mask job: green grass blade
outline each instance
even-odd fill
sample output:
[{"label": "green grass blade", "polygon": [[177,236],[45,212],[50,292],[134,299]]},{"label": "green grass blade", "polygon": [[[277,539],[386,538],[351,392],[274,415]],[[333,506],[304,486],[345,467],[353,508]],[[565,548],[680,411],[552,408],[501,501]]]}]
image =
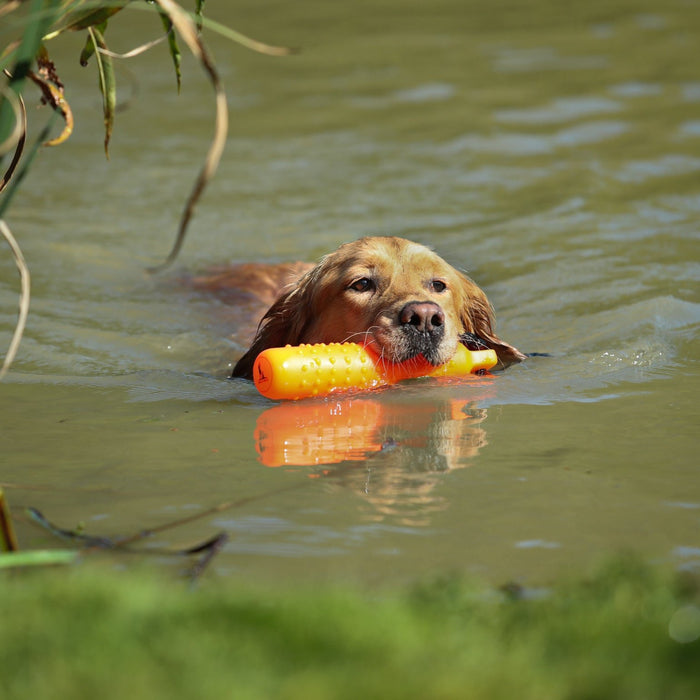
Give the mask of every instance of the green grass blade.
[{"label": "green grass blade", "polygon": [[91,35],[88,33],[85,44],[80,54],[79,61],[80,65],[84,67],[88,65],[90,58],[94,55],[95,51],[95,44]]},{"label": "green grass blade", "polygon": [[0,569],[36,566],[61,565],[71,564],[75,562],[79,556],[78,552],[70,550],[35,550],[24,552],[15,552],[0,554]]},{"label": "green grass blade", "polygon": [[99,49],[107,49],[103,33],[105,28],[104,24],[102,29],[96,27],[87,27],[96,49],[95,53],[98,69],[100,90],[102,94],[105,131],[104,147],[107,158],[109,158],[109,144],[113,128],[116,105],[116,87],[113,60],[109,55],[100,53]]},{"label": "green grass blade", "polygon": [[201,33],[203,24],[203,12],[205,0],[196,0],[195,7],[195,21],[198,33]]},{"label": "green grass blade", "polygon": [[181,53],[178,46],[177,37],[172,22],[166,13],[161,10],[158,10],[168,39],[169,49],[175,70],[178,94],[181,90],[181,82],[182,78],[181,71]]}]

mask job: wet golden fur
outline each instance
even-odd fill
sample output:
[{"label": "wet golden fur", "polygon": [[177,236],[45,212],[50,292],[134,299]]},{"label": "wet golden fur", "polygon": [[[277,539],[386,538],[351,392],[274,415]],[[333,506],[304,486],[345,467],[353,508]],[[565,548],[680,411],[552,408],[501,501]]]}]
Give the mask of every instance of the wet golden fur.
[{"label": "wet golden fur", "polygon": [[[345,244],[309,269],[303,263],[296,271],[308,270],[294,283],[287,285],[262,318],[251,345],[235,367],[232,375],[251,378],[254,360],[263,349],[287,344],[343,342],[348,341],[369,343],[380,356],[395,361],[404,361],[420,353],[435,365],[450,360],[459,343],[494,348],[503,365],[524,359],[524,354],[495,336],[493,312],[485,293],[471,280],[425,246],[396,237],[371,237]],[[254,275],[245,279],[255,293]]]}]

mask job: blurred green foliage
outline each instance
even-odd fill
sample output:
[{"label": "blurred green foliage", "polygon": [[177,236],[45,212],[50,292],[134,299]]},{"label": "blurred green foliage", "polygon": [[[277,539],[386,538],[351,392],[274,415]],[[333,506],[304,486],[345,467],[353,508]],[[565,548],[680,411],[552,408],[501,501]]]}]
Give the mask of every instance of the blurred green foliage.
[{"label": "blurred green foliage", "polygon": [[411,698],[532,700],[594,698],[682,700],[700,696],[700,612],[696,579],[669,575],[622,557],[592,576],[557,584],[554,589],[525,589],[515,585],[496,589],[449,577],[406,588],[370,591],[349,587],[280,585],[260,589],[240,581],[207,581],[195,591],[175,583],[90,566],[1,578],[0,615],[4,631],[0,644],[0,695],[6,700],[33,698],[187,698],[304,699]]}]

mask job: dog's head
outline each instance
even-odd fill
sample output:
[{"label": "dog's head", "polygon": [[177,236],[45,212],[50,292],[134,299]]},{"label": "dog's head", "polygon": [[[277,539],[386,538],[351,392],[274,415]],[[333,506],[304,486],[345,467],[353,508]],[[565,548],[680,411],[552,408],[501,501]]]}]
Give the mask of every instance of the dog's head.
[{"label": "dog's head", "polygon": [[431,364],[438,365],[450,360],[461,341],[474,349],[479,346],[495,349],[503,365],[523,359],[524,355],[495,336],[493,329],[493,311],[483,291],[473,282],[425,246],[395,237],[372,237],[345,244],[322,259],[320,263],[300,279],[297,285],[277,299],[263,318],[250,348],[234,368],[234,376],[251,377],[254,360],[265,348],[305,343],[355,342],[369,344],[382,358],[400,363],[422,354]]}]

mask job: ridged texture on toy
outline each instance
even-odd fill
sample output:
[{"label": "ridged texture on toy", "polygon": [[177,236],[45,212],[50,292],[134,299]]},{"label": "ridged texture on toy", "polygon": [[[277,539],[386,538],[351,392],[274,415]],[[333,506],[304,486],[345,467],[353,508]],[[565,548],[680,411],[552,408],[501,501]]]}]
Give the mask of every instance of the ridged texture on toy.
[{"label": "ridged texture on toy", "polygon": [[497,360],[494,350],[470,351],[460,344],[454,357],[446,364],[435,367],[421,357],[399,364],[385,362],[361,345],[352,343],[332,343],[271,348],[262,352],[255,361],[253,371],[255,384],[261,394],[271,399],[297,399],[315,396],[322,396],[336,391],[365,390],[411,378],[426,376],[464,376],[479,369],[488,370],[496,364]]}]

